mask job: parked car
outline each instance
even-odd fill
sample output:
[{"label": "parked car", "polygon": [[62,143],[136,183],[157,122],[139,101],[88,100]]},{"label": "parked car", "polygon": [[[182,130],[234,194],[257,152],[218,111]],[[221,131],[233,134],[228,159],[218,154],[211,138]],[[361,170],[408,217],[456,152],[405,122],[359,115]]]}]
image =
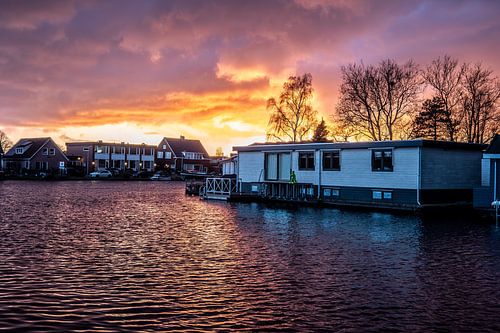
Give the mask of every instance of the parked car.
[{"label": "parked car", "polygon": [[166,181],[171,180],[171,176],[164,172],[160,171],[158,172],[157,172],[150,178],[151,180],[162,181]]},{"label": "parked car", "polygon": [[102,171],[96,171],[89,174],[90,177],[93,178],[109,178],[113,176],[113,175],[110,171],[106,170]]},{"label": "parked car", "polygon": [[121,172],[120,169],[116,168],[107,168],[109,169],[105,169],[110,172],[111,172],[113,176],[116,176],[120,175]]},{"label": "parked car", "polygon": [[135,178],[146,179],[151,177],[152,175],[152,173],[147,171],[137,171],[133,173],[133,177]]}]

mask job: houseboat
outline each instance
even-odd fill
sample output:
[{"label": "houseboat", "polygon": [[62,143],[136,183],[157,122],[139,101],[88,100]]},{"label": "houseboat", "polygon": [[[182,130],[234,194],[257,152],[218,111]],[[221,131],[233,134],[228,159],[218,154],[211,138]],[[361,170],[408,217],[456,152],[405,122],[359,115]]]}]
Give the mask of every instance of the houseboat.
[{"label": "houseboat", "polygon": [[481,183],[481,171],[480,167],[484,145],[452,142],[419,140],[330,143],[257,143],[247,146],[238,146],[233,148],[238,154],[238,162],[236,166],[239,194],[243,196],[284,201],[318,201],[326,204],[377,207],[413,210],[428,207],[440,207],[454,205],[472,205],[473,189]]},{"label": "houseboat", "polygon": [[482,156],[481,165],[481,184],[474,191],[474,207],[481,210],[487,210],[495,208],[494,205],[499,205],[500,195],[500,136],[498,133],[492,141]]}]

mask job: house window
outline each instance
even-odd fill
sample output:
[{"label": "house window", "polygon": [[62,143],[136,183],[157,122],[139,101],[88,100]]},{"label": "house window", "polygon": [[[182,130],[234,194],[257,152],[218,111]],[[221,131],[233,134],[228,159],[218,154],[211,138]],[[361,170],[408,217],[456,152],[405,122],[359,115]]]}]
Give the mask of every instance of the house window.
[{"label": "house window", "polygon": [[164,150],[168,149],[167,148],[166,145],[163,145],[162,148]]},{"label": "house window", "polygon": [[149,170],[150,169],[151,169],[152,162],[150,161],[144,161],[144,168]]},{"label": "house window", "polygon": [[16,148],[15,153],[18,154],[23,154],[24,150],[23,148]]},{"label": "house window", "polygon": [[132,155],[137,155],[138,153],[138,148],[132,147],[130,147],[129,150],[129,154]]},{"label": "house window", "polygon": [[107,160],[98,160],[98,167],[101,168],[106,168],[107,166],[106,164]]},{"label": "house window", "polygon": [[392,191],[384,190],[372,190],[372,199],[377,200],[392,200]]},{"label": "house window", "polygon": [[160,151],[158,151],[157,154],[157,158],[158,158],[162,159],[164,155],[164,153]]},{"label": "house window", "polygon": [[265,157],[265,180],[281,180],[288,181],[290,180],[291,164],[290,153],[267,153]]},{"label": "house window", "polygon": [[199,159],[197,160],[203,159],[203,154],[199,153],[191,152],[183,152],[183,156],[187,159]]},{"label": "house window", "polygon": [[324,152],[323,153],[323,170],[340,170],[340,151],[326,151]]},{"label": "house window", "polygon": [[83,147],[83,151],[89,151],[89,147]]},{"label": "house window", "polygon": [[109,152],[109,146],[96,146],[95,148],[95,152],[99,154],[108,154]]},{"label": "house window", "polygon": [[55,155],[55,148],[50,148],[49,151],[50,155]]},{"label": "house window", "polygon": [[41,154],[45,155],[49,155],[49,149],[47,148],[43,148],[43,153]]},{"label": "house window", "polygon": [[382,150],[372,150],[372,171],[393,171],[393,154],[392,149],[386,149]]},{"label": "house window", "polygon": [[299,152],[299,164],[298,166],[299,170],[313,170],[315,169],[314,156],[314,152]]},{"label": "house window", "polygon": [[171,159],[171,152],[165,152],[165,159]]}]

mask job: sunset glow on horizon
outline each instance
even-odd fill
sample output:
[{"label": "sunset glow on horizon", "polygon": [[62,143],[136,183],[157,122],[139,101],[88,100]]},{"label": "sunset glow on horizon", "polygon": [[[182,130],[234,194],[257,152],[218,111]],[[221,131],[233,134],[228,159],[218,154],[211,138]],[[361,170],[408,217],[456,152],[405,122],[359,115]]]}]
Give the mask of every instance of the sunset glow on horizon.
[{"label": "sunset glow on horizon", "polygon": [[235,146],[264,140],[269,114],[265,107],[268,97],[278,96],[283,83],[289,75],[312,73],[315,103],[320,115],[328,119],[334,113],[340,81],[340,66],[353,62],[375,63],[388,58],[402,62],[411,59],[423,66],[445,53],[467,62],[481,62],[498,76],[500,72],[499,20],[500,2],[488,1],[386,1],[382,2],[368,1],[297,0],[288,1],[0,1],[0,127],[14,142],[22,137],[50,136],[60,143],[78,140],[96,140],[158,144],[163,136],[200,139],[211,154],[220,146],[226,154]]}]

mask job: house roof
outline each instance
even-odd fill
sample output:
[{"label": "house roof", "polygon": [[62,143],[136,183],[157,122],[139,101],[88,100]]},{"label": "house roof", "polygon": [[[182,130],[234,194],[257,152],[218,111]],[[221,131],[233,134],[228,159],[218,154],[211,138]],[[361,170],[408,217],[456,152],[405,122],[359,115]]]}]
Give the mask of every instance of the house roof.
[{"label": "house roof", "polygon": [[460,142],[438,141],[417,139],[415,140],[376,141],[364,142],[342,142],[338,143],[330,142],[315,143],[311,142],[287,143],[255,143],[248,146],[239,146],[233,147],[233,150],[238,151],[257,151],[288,150],[298,149],[303,150],[326,149],[356,149],[379,148],[403,148],[418,147],[441,148],[446,149],[469,150],[483,151],[487,146],[483,144],[464,143]]},{"label": "house roof", "polygon": [[115,146],[136,147],[140,147],[155,148],[158,146],[154,145],[149,145],[144,143],[138,144],[134,143],[130,143],[120,142],[121,143],[113,142],[93,141],[76,141],[74,142],[68,142],[67,141],[66,146],[72,146],[93,145]]},{"label": "house roof", "polygon": [[[10,148],[5,155],[5,157],[12,157],[24,159],[25,158],[30,158],[45,144],[52,139],[49,137],[42,138],[24,138],[20,139],[17,143]],[[24,148],[23,154],[16,154],[16,148]]]},{"label": "house roof", "polygon": [[169,138],[165,137],[162,141],[165,140],[173,151],[176,157],[181,157],[183,152],[189,152],[202,153],[206,159],[207,158],[210,157],[202,144],[199,140],[195,140],[182,138]]},{"label": "house roof", "polygon": [[496,134],[495,136],[489,145],[485,152],[485,154],[500,154],[500,134]]}]

